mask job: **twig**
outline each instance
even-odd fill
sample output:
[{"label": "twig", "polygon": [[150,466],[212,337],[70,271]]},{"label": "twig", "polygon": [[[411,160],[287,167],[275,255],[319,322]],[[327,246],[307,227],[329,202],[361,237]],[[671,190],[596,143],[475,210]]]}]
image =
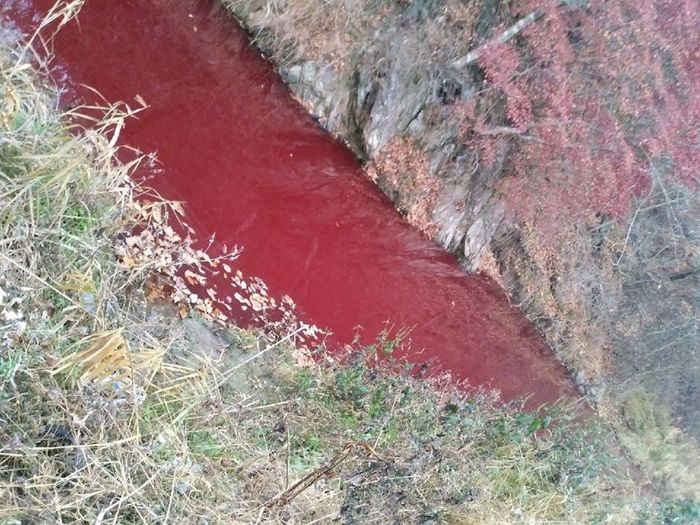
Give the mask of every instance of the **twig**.
[{"label": "twig", "polygon": [[277,407],[291,403],[295,402],[297,399],[290,399],[274,403],[258,406],[254,406],[254,404],[248,405],[250,406],[243,407],[242,411],[255,411],[268,409]]},{"label": "twig", "polygon": [[364,450],[368,456],[373,457],[381,461],[386,462],[384,458],[376,452],[374,448],[365,441],[349,443],[329,461],[309,473],[285,490],[265,503],[264,507],[272,507],[276,505],[282,506],[286,505],[312,485],[319,479],[326,475],[346,459],[348,458],[355,449],[360,448]]},{"label": "twig", "polygon": [[536,10],[516,22],[497,37],[480,46],[463,56],[452,61],[451,66],[460,69],[476,61],[483,56],[488,49],[496,45],[504,44],[527,27],[544,16],[543,11]]},{"label": "twig", "polygon": [[617,259],[612,265],[619,269],[623,258],[625,255],[632,232],[636,222],[638,216],[640,212],[643,208],[642,205],[646,203],[652,195],[654,190],[653,184],[647,195],[643,198],[641,202],[636,208],[628,227],[623,246]]},{"label": "twig", "polygon": [[168,500],[168,503],[164,520],[162,524],[167,525],[170,516],[172,505],[174,499],[176,483],[176,472],[177,471],[173,470],[172,477],[170,492]]},{"label": "twig", "polygon": [[[38,281],[42,284],[46,286],[59,295],[74,305],[82,309],[82,305],[77,302],[43,279],[37,275],[29,269],[23,266],[4,254],[0,252],[0,256]],[[86,310],[85,312],[89,314]]]},{"label": "twig", "polygon": [[289,428],[289,424],[285,422],[287,427],[286,454],[285,477],[285,491],[289,489],[289,478],[291,459],[291,431]]},{"label": "twig", "polygon": [[[129,499],[141,491],[157,477],[160,472],[157,471],[153,474],[143,483],[126,494],[121,494],[118,500],[101,509],[95,522],[96,525],[101,524],[104,518],[109,512],[115,508],[120,508],[124,501]],[[115,518],[120,514],[117,512]]]},{"label": "twig", "polygon": [[692,269],[676,273],[670,276],[669,279],[671,281],[679,280],[688,277],[697,273],[700,273],[700,268],[694,268]]},{"label": "twig", "polygon": [[524,133],[520,130],[512,127],[504,126],[498,126],[498,127],[475,129],[478,134],[484,136],[489,136],[512,135],[523,140],[531,141],[541,143],[544,141],[536,136]]}]

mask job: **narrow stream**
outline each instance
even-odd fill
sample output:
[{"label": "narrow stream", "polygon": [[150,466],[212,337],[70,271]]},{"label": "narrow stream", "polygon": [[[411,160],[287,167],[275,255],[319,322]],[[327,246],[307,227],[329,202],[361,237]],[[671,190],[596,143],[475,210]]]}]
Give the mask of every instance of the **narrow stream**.
[{"label": "narrow stream", "polygon": [[[331,344],[351,343],[360,325],[361,341],[371,343],[388,322],[395,327],[411,327],[409,359],[418,363],[432,358],[459,379],[500,389],[505,399],[531,394],[532,405],[575,394],[570,379],[535,330],[492,280],[463,272],[455,259],[409,226],[397,213],[388,199],[367,179],[355,157],[316,124],[290,95],[284,83],[250,43],[246,34],[211,1],[199,0],[88,0],[77,21],[66,26],[54,41],[55,64],[71,97],[91,101],[96,95],[80,86],[91,85],[108,100],[133,102],[139,94],[151,107],[129,123],[120,141],[145,152],[156,152],[162,172],[151,184],[166,198],[184,201],[188,219],[202,243],[215,234],[215,248],[238,245],[245,248],[235,265],[246,274],[263,278],[273,295],[287,294],[295,300],[304,320],[332,330]],[[27,32],[53,4],[53,0],[3,0],[0,17],[10,17]]]}]

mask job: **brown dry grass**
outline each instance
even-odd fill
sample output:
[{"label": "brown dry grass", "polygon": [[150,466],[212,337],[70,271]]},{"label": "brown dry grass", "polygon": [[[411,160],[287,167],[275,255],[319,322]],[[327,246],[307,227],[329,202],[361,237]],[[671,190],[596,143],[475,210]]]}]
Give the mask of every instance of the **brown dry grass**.
[{"label": "brown dry grass", "polygon": [[392,200],[403,203],[399,209],[406,217],[409,223],[431,237],[435,234],[436,227],[432,222],[433,213],[439,191],[439,180],[430,174],[429,163],[426,155],[412,141],[398,138],[387,143],[367,165],[366,170],[369,177],[380,185],[385,193],[398,196]]},{"label": "brown dry grass", "polygon": [[390,10],[393,2],[369,2],[365,0],[333,0],[321,6],[315,1],[270,1],[246,2],[243,7],[237,0],[226,2],[228,7],[240,16],[245,15],[246,23],[255,29],[256,38],[271,39],[276,41],[276,61],[283,66],[293,62],[300,56],[315,59],[324,59],[338,69],[342,69],[353,47],[355,35],[368,34],[375,30]]},{"label": "brown dry grass", "polygon": [[248,28],[254,41],[271,54],[278,65],[284,67],[302,60],[319,60],[329,64],[340,74],[350,74],[357,56],[377,46],[382,46],[385,32],[391,33],[399,25],[421,32],[421,38],[407,42],[413,59],[424,64],[437,61],[445,64],[467,52],[470,43],[476,39],[477,16],[482,6],[482,1],[465,3],[458,0],[446,0],[442,2],[423,0],[412,2],[404,0],[333,0],[327,3],[314,0],[273,0],[246,2],[239,0],[223,0],[224,5]]}]

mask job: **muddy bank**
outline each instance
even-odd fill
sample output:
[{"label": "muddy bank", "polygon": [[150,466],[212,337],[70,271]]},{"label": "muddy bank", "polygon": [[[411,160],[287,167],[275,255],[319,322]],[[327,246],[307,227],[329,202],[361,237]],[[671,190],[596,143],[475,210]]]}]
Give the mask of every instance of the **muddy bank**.
[{"label": "muddy bank", "polygon": [[[513,167],[525,143],[542,140],[537,127],[520,128],[504,91],[483,89],[498,80],[469,55],[496,35],[502,36],[519,24],[543,24],[551,34],[550,47],[555,47],[556,25],[561,19],[576,57],[589,56],[591,43],[580,30],[594,11],[586,5],[561,4],[546,13],[528,10],[525,1],[512,9],[500,2],[488,0],[464,5],[458,2],[332,2],[321,11],[314,3],[225,1],[265,54],[273,60],[297,97],[326,128],[345,141],[364,162],[367,172],[412,223],[459,258],[467,270],[485,272],[495,278],[544,335],[591,401],[617,410],[636,389],[650,390],[673,414],[674,420],[698,436],[700,425],[695,409],[700,401],[697,315],[700,308],[700,218],[694,185],[676,183],[670,175],[669,155],[661,154],[644,167],[645,182],[630,186],[593,179],[591,191],[621,195],[627,204],[619,209],[604,204],[571,210],[581,181],[559,187],[545,176],[531,183],[550,210],[562,204],[553,228],[533,214],[514,212],[512,202],[519,199]],[[461,118],[478,97],[477,115],[485,115],[476,134]],[[507,43],[515,49],[522,46],[527,30]],[[672,40],[657,36],[660,49]],[[695,121],[696,113],[688,112],[688,120]],[[665,57],[674,64],[670,50]],[[676,59],[677,72],[684,66]]]}]

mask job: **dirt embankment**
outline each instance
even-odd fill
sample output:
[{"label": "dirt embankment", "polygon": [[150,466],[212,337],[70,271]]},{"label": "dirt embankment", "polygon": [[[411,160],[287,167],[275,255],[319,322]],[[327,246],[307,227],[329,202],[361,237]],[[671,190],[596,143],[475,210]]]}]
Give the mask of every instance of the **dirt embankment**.
[{"label": "dirt embankment", "polygon": [[[275,1],[265,2],[224,1],[276,65],[296,96],[326,128],[346,142],[367,165],[367,172],[411,222],[462,260],[466,270],[487,272],[497,280],[542,332],[590,399],[602,406],[623,406],[641,390],[651,392],[683,427],[699,436],[700,422],[693,409],[700,404],[697,318],[700,307],[700,217],[693,166],[698,157],[692,148],[697,98],[682,84],[695,74],[687,59],[697,37],[684,33],[692,24],[693,11],[682,1],[672,13],[624,4],[607,7],[579,2],[418,1],[354,2]],[[643,35],[650,30],[660,30],[653,47]]]}]

